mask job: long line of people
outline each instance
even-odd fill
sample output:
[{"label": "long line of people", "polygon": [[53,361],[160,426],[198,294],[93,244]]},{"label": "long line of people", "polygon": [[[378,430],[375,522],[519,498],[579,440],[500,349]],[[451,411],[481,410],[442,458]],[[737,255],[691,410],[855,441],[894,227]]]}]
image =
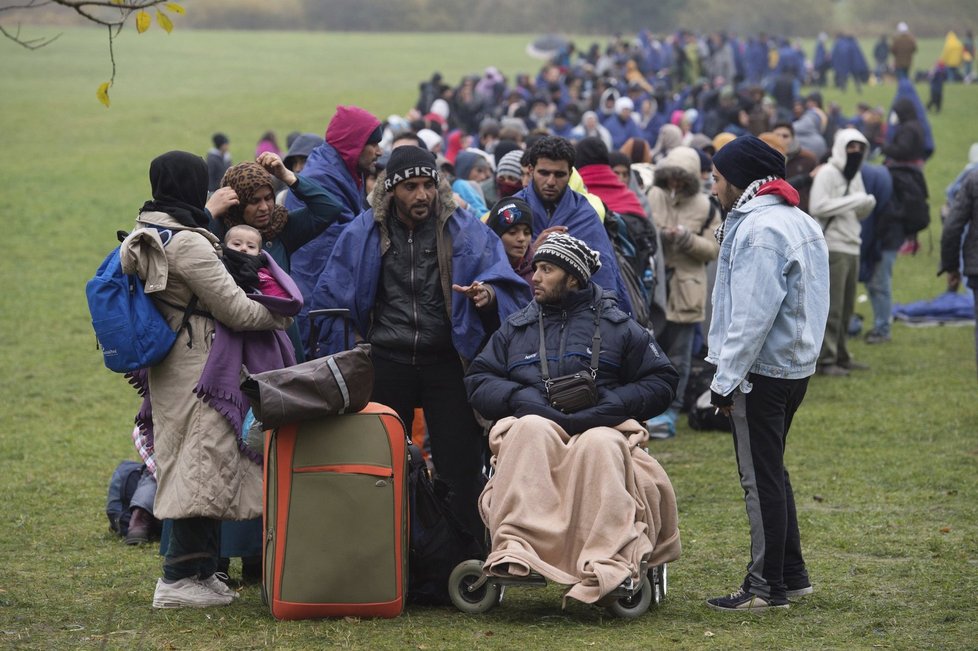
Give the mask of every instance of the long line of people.
[{"label": "long line of people", "polygon": [[[900,174],[916,183],[933,146],[922,105],[908,79],[898,80],[891,128],[882,109],[862,105],[847,119],[836,105],[826,107],[818,90],[801,96],[801,84],[819,83],[819,63],[809,64],[798,47],[783,39],[752,38],[743,43],[720,32],[704,38],[684,31],[660,41],[644,31],[634,44],[616,38],[603,53],[596,47],[578,55],[569,46],[535,76],[517,75],[512,85],[496,67],[449,87],[438,72],[421,84],[415,107],[382,121],[359,106],[338,106],[322,137],[302,133],[290,143],[284,162],[269,150],[255,162],[228,168],[227,137],[216,133],[206,167],[169,154],[153,164],[193,167],[193,187],[170,188],[154,178],[157,211],[183,210],[191,217],[167,223],[201,236],[198,255],[213,247],[226,230],[243,223],[258,229],[264,250],[294,279],[305,305],[291,334],[299,358],[326,355],[347,345],[334,322],[310,337],[309,309],[348,307],[357,336],[372,343],[376,370],[375,399],[393,406],[409,427],[419,406],[424,409],[434,470],[454,488],[452,508],[465,527],[482,540],[479,500],[483,443],[463,377],[502,324],[526,326],[524,306],[533,299],[548,310],[585,290],[617,304],[600,310],[615,325],[629,314],[647,333],[655,356],[660,344],[669,363],[657,364],[657,392],[635,414],[651,438],[672,438],[694,354],[701,354],[712,307],[708,298],[733,189],[741,189],[740,207],[777,178],[777,194],[820,220],[832,266],[829,334],[818,363],[823,374],[841,376],[858,367],[845,350],[844,332],[859,264],[860,244],[878,237],[885,242],[870,247],[873,306],[888,310],[894,245],[913,233],[902,226],[914,197],[901,196],[890,210],[895,189],[877,177]],[[164,572],[153,604],[161,607],[224,605],[234,597],[212,580],[221,539],[213,518],[254,516],[254,509],[175,508],[173,483],[164,474],[159,483],[171,524]],[[162,421],[153,438],[138,439],[194,494],[211,501],[213,489],[181,455],[191,441]],[[731,186],[731,169],[718,193],[713,156],[731,143],[772,157],[768,173]],[[621,408],[616,398],[602,395],[580,429],[619,426]],[[532,396],[502,379],[498,386],[515,392],[506,407],[532,402],[532,415],[551,414]],[[282,327],[282,321],[250,305],[248,327]],[[876,314],[870,344],[889,341],[889,316]],[[152,401],[168,397],[166,378],[161,369],[150,374]],[[227,170],[206,203],[198,187],[221,165]],[[220,308],[203,300],[201,318],[220,319]],[[180,270],[179,247],[165,251],[172,269]],[[864,162],[881,151],[887,166],[871,169]],[[220,266],[208,265],[213,275],[230,287]],[[205,291],[188,276],[184,293]],[[858,221],[875,208],[869,233]],[[559,427],[577,421],[552,414]],[[203,559],[181,568],[180,557]],[[241,491],[254,492],[254,483],[241,482]]]}]

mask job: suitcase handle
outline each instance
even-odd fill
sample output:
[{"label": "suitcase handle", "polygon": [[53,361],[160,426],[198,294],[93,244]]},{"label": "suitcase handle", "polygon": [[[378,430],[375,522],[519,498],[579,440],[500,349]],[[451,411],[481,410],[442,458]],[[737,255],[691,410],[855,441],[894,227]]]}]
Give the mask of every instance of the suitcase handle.
[{"label": "suitcase handle", "polygon": [[339,317],[343,319],[344,333],[344,345],[347,349],[351,348],[350,335],[350,310],[345,308],[325,308],[321,309],[310,310],[307,315],[309,320],[309,337],[307,343],[307,347],[311,357],[316,357],[317,349],[317,343],[321,332],[320,328],[315,324],[322,319]]}]

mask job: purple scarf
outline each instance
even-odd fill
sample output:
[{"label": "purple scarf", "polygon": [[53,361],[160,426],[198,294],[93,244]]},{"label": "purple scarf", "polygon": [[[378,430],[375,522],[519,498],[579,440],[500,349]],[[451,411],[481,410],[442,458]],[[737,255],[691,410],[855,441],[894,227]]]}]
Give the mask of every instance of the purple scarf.
[{"label": "purple scarf", "polygon": [[[215,320],[215,333],[211,350],[194,393],[228,420],[235,432],[239,450],[257,464],[262,464],[262,455],[248,447],[242,437],[241,428],[249,406],[240,389],[242,366],[251,374],[288,367],[296,363],[293,346],[284,331],[234,331]],[[248,297],[260,303],[273,313],[285,316],[295,316],[303,306],[301,294],[293,281],[268,255],[268,270],[273,277],[292,298],[287,299],[250,293]],[[126,375],[129,381],[144,399],[135,420],[141,431],[146,448],[153,449],[152,412],[146,368]]]}]

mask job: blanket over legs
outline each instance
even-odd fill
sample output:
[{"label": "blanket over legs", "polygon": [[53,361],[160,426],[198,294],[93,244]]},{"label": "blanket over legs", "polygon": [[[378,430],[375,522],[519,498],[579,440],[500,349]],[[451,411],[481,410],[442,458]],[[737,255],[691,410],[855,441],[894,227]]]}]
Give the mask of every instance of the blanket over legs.
[{"label": "blanket over legs", "polygon": [[489,443],[496,471],[480,496],[480,511],[492,537],[492,550],[484,564],[490,574],[524,576],[533,570],[553,582],[570,586],[565,596],[587,603],[595,603],[630,577],[638,581],[641,561],[647,559],[651,567],[678,559],[681,550],[675,494],[664,469],[640,446],[648,440],[648,432],[632,419],[614,428],[598,426],[572,438],[553,421],[537,416],[503,418],[490,430]]}]

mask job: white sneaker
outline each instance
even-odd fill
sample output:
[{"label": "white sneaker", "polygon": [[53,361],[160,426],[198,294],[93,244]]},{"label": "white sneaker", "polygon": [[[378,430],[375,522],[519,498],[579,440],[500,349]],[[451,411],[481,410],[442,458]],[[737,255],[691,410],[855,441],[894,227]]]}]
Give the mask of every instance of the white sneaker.
[{"label": "white sneaker", "polygon": [[217,593],[194,578],[189,577],[167,584],[161,578],[157,582],[152,606],[156,608],[170,608],[224,606],[229,604],[233,601],[233,597]]},{"label": "white sneaker", "polygon": [[199,579],[200,583],[214,592],[220,595],[230,596],[233,599],[240,597],[239,593],[232,589],[225,581],[229,578],[227,574],[223,573],[215,573],[204,579]]}]

